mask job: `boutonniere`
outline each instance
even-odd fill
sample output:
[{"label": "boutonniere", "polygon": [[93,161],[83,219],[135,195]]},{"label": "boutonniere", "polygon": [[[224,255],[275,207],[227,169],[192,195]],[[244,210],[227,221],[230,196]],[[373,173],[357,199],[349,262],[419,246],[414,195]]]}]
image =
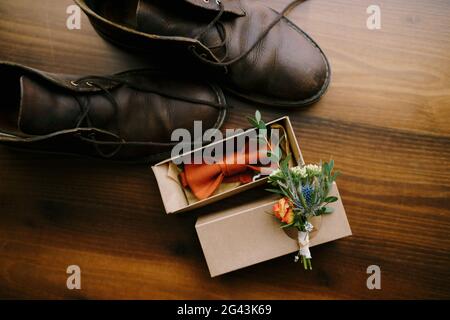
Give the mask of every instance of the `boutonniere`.
[{"label": "boutonniere", "polygon": [[290,159],[287,158],[280,162],[280,167],[269,175],[268,183],[275,188],[266,189],[271,192],[279,194],[283,196],[273,207],[273,214],[280,222],[282,228],[293,227],[297,228],[298,234],[299,251],[295,258],[296,263],[301,258],[303,264],[305,269],[312,269],[311,258],[311,254],[309,248],[309,234],[313,231],[314,227],[310,221],[311,218],[334,212],[328,204],[335,202],[339,199],[329,194],[332,184],[336,179],[340,172],[333,172],[334,161],[326,162],[318,164],[310,164],[289,168],[288,163]]},{"label": "boutonniere", "polygon": [[[273,207],[272,213],[280,222],[282,228],[295,227],[298,231],[298,237],[299,251],[295,258],[296,263],[301,259],[305,269],[312,269],[311,258],[311,254],[309,248],[310,233],[317,228],[310,222],[315,217],[332,213],[334,209],[329,204],[338,201],[337,197],[329,195],[333,183],[340,173],[333,170],[334,164],[333,160],[317,164],[307,164],[294,167],[290,167],[291,159],[290,154],[286,154],[284,158],[281,157],[280,145],[275,145],[270,148],[268,155],[278,164],[278,168],[269,175],[268,182],[273,188],[266,190],[283,196]],[[254,118],[249,118],[250,123],[258,129],[265,129],[266,125],[262,119],[259,111],[256,111]]]}]

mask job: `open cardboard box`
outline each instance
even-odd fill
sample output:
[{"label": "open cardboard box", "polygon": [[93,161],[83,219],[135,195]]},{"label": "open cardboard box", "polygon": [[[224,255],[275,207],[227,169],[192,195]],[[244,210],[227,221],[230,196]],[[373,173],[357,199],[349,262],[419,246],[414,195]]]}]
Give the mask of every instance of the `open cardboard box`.
[{"label": "open cardboard box", "polygon": [[[214,195],[206,199],[189,204],[184,191],[180,183],[168,175],[169,168],[169,164],[176,159],[217,144],[226,142],[227,140],[234,139],[251,131],[257,130],[253,128],[241,133],[213,143],[176,157],[165,160],[153,166],[152,167],[158,185],[165,210],[167,214],[184,212],[205,206],[211,203],[216,202],[244,191],[267,183],[267,176],[261,178],[253,182],[241,185],[231,190]],[[268,126],[274,124],[279,124],[284,127],[292,154],[295,165],[304,163],[298,144],[298,143],[289,118],[286,116],[266,123]]]},{"label": "open cardboard box", "polygon": [[[281,229],[279,223],[271,214],[273,205],[280,197],[268,192],[266,198],[250,201],[237,207],[208,214],[198,218],[195,227],[212,277],[216,276],[297,251],[298,247],[295,229]],[[181,184],[168,176],[169,163],[176,158],[172,158],[161,162],[152,167],[160,190],[166,213],[177,213],[195,209],[237,194],[241,192],[267,183],[267,177],[263,177],[255,181],[191,204],[188,203]],[[334,208],[334,213],[323,215],[317,225],[318,229],[311,234],[310,247],[348,236],[352,234],[336,184],[334,184],[330,194],[338,197],[338,201],[329,205]],[[294,160],[294,165],[305,164],[294,132],[289,117],[283,117],[267,123],[267,125],[278,123],[284,126]],[[234,139],[237,135],[214,143],[222,143],[229,139]],[[203,147],[190,152],[195,152]]]}]

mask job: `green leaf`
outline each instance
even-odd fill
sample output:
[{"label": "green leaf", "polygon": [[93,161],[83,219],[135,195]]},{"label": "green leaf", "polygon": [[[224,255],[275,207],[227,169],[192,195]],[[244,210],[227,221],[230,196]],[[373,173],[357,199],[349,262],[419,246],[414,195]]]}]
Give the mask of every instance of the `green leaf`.
[{"label": "green leaf", "polygon": [[322,207],[320,208],[315,211],[315,215],[318,216],[319,216],[325,213],[325,209],[326,211],[325,207]]},{"label": "green leaf", "polygon": [[280,226],[281,228],[285,228],[289,227],[293,225],[293,223],[289,224],[285,224]]},{"label": "green leaf", "polygon": [[329,167],[330,171],[331,172],[334,166],[334,161],[332,158],[329,163]]},{"label": "green leaf", "polygon": [[302,223],[300,221],[296,221],[298,222],[295,222],[293,226],[294,226],[299,229],[301,229],[301,227]]},{"label": "green leaf", "polygon": [[326,198],[325,197],[324,202],[328,203],[332,203],[337,201],[338,199],[338,198],[334,196],[330,196]]},{"label": "green leaf", "polygon": [[261,114],[259,110],[256,110],[255,115],[255,119],[257,123],[261,122]]},{"label": "green leaf", "polygon": [[265,123],[261,121],[258,123],[258,128],[262,130],[268,129],[267,128],[267,127]]},{"label": "green leaf", "polygon": [[247,118],[249,122],[253,127],[258,128],[259,125],[258,122],[255,121],[255,119],[248,117]]},{"label": "green leaf", "polygon": [[327,176],[328,174],[328,163],[326,162],[325,161],[322,165],[322,172],[324,176]]},{"label": "green leaf", "polygon": [[283,196],[285,195],[284,192],[278,189],[265,189],[266,191],[274,193],[283,195]]},{"label": "green leaf", "polygon": [[285,157],[286,158],[282,160],[280,164],[280,168],[284,175],[285,174],[287,177],[289,174],[289,165],[290,155],[289,155]]},{"label": "green leaf", "polygon": [[322,207],[325,208],[324,213],[325,214],[330,214],[334,212],[334,208],[328,207]]}]

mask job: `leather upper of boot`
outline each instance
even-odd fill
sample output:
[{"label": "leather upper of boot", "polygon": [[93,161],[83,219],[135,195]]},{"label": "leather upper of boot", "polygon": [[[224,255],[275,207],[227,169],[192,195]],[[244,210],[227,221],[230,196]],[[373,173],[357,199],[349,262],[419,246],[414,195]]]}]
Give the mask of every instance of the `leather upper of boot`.
[{"label": "leather upper of boot", "polygon": [[92,129],[97,132],[96,139],[123,142],[148,142],[152,149],[139,148],[129,150],[131,154],[142,155],[149,153],[168,151],[176,143],[171,141],[171,134],[175,129],[185,128],[193,135],[194,121],[202,121],[202,129],[219,128],[224,120],[225,112],[225,102],[220,89],[207,83],[149,70],[138,70],[126,72],[116,75],[112,79],[108,77],[83,77],[81,81],[76,80],[81,77],[48,74],[14,65],[1,63],[0,72],[8,77],[8,84],[2,95],[6,97],[0,107],[0,140],[22,142],[45,139],[54,135],[73,134]]},{"label": "leather upper of boot", "polygon": [[[330,71],[327,59],[317,44],[297,26],[284,16],[271,28],[271,23],[280,17],[280,13],[255,1],[247,0],[224,0],[219,3],[214,0],[174,0],[170,1],[158,0],[120,1],[90,0],[86,2],[95,12],[117,24],[121,24],[149,35],[149,39],[156,36],[177,41],[192,40],[195,44],[186,44],[195,51],[195,55],[220,65],[210,67],[216,71],[212,74],[223,82],[229,90],[256,102],[276,105],[295,106],[313,102],[325,92],[330,79]],[[237,61],[228,65],[221,65],[248,51],[249,53]],[[215,23],[210,24],[220,12],[222,5],[223,13]],[[260,39],[263,32],[269,27],[270,31]]]}]

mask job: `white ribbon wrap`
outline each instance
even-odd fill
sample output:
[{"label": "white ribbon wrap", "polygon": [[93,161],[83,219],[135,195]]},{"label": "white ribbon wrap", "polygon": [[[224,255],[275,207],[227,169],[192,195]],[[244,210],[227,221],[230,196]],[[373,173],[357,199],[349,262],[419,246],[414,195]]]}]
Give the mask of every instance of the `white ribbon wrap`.
[{"label": "white ribbon wrap", "polygon": [[311,259],[311,254],[309,248],[309,232],[299,231],[298,232],[298,237],[299,251],[299,255],[302,256],[303,256],[308,259]]}]

